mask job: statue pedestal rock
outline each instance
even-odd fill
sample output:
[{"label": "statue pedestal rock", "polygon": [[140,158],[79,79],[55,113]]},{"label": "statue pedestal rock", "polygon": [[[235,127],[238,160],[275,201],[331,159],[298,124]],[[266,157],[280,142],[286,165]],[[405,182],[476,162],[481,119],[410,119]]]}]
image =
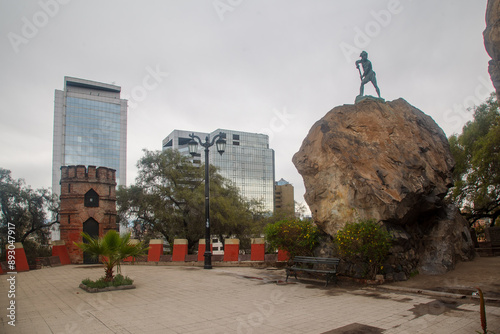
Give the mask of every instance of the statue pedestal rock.
[{"label": "statue pedestal rock", "polygon": [[303,178],[306,189],[305,199],[319,228],[332,236],[348,222],[373,218],[383,223],[396,237],[390,261],[393,269],[399,268],[407,275],[415,270],[431,274],[437,274],[452,269],[458,259],[467,260],[473,256],[473,247],[467,223],[460,215],[457,209],[444,202],[444,198],[452,184],[451,171],[454,165],[446,136],[440,127],[428,116],[402,99],[385,102],[373,97],[364,96],[357,104],[336,107],[315,123],[304,140],[300,149],[293,157],[293,162]]}]

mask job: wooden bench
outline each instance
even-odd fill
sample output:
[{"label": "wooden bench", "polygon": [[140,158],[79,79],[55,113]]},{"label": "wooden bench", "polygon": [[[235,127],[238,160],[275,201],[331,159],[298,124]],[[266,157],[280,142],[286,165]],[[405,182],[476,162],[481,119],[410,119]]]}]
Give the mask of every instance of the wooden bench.
[{"label": "wooden bench", "polygon": [[325,274],[326,278],[325,288],[333,276],[335,283],[337,279],[336,272],[337,274],[337,267],[341,259],[335,258],[309,257],[303,256],[296,256],[293,260],[294,264],[290,267],[286,268],[287,278],[286,276],[286,281],[288,281],[288,277],[293,274],[297,280],[297,272],[310,272],[314,273]]}]

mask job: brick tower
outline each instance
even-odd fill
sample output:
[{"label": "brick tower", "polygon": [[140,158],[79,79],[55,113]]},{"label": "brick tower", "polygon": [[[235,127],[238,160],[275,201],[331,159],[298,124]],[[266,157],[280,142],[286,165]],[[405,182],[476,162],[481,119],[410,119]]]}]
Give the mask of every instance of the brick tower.
[{"label": "brick tower", "polygon": [[102,237],[108,230],[116,229],[116,219],[117,215],[116,206],[116,179],[115,170],[104,167],[87,166],[77,165],[79,166],[61,166],[61,176],[60,217],[59,215],[61,240],[64,240],[70,257],[71,263],[96,263],[85,257],[83,253],[73,242],[82,242],[81,232],[85,232],[95,237],[97,236]]}]

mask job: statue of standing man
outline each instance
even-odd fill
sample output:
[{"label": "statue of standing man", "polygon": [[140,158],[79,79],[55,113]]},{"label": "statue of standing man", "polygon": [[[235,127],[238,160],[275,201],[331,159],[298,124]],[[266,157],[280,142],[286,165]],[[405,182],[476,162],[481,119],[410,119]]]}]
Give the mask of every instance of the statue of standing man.
[{"label": "statue of standing man", "polygon": [[[360,96],[364,96],[364,85],[369,82],[372,82],[373,85],[380,99],[380,91],[377,85],[376,75],[372,68],[372,63],[368,59],[368,55],[366,51],[362,51],[360,55],[361,59],[356,61],[356,67],[360,74],[361,81],[360,92]],[[363,73],[362,75],[359,66],[360,63],[363,68]]]}]

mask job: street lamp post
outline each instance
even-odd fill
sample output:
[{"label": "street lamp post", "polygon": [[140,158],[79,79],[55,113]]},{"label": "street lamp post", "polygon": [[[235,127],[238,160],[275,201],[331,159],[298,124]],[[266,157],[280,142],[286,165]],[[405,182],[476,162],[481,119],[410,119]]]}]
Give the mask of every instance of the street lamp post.
[{"label": "street lamp post", "polygon": [[211,239],[210,228],[209,196],[209,148],[215,144],[218,152],[221,156],[224,153],[226,145],[225,137],[225,133],[221,132],[210,141],[209,136],[207,135],[204,142],[197,136],[193,133],[188,136],[193,139],[191,139],[188,144],[190,154],[194,156],[197,152],[198,143],[195,141],[197,140],[201,146],[205,147],[205,216],[206,220],[205,227],[205,242],[204,265],[204,269],[212,269],[211,258],[211,253],[210,244]]}]

